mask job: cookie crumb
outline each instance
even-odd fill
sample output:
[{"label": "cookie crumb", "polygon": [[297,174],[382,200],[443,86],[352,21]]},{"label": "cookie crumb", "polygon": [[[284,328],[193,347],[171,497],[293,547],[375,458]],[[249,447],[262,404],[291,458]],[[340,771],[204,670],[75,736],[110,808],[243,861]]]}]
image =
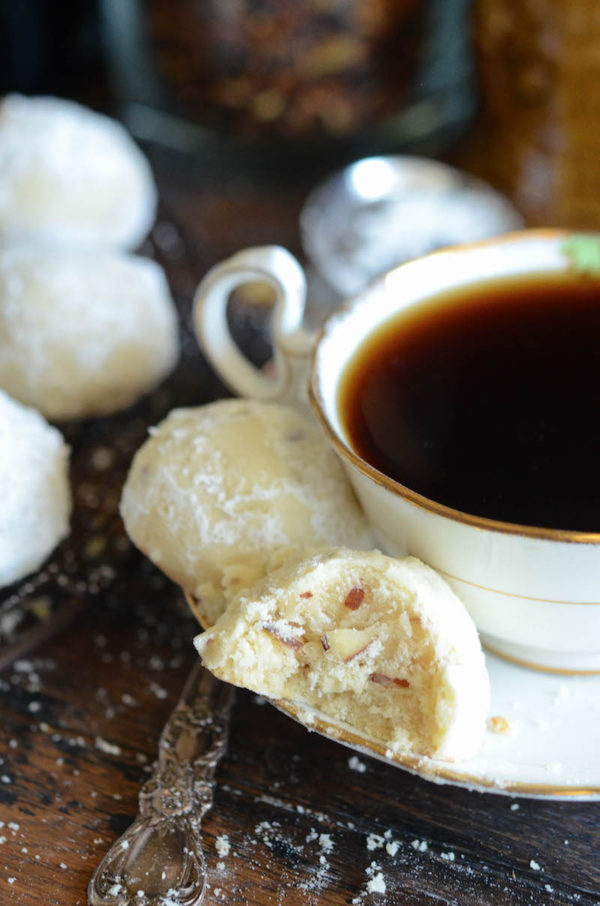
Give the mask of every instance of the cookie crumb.
[{"label": "cookie crumb", "polygon": [[226,857],[230,852],[230,844],[229,839],[227,835],[221,835],[216,837],[215,844],[215,848],[219,856]]},{"label": "cookie crumb", "polygon": [[488,725],[490,730],[495,733],[500,734],[508,733],[512,730],[512,726],[506,718],[500,715],[494,715],[489,718]]},{"label": "cookie crumb", "polygon": [[384,838],[380,835],[373,833],[369,833],[367,837],[366,845],[368,850],[372,851],[383,847],[385,842]]},{"label": "cookie crumb", "polygon": [[369,893],[386,893],[386,885],[385,881],[381,872],[379,872],[367,882],[366,888]]}]

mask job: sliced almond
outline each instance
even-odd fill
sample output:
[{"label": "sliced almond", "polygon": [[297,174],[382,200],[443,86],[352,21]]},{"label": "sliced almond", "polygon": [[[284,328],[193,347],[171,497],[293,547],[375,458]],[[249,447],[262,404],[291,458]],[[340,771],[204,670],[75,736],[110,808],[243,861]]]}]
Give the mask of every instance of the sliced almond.
[{"label": "sliced almond", "polygon": [[364,589],[360,586],[354,586],[348,593],[344,601],[344,606],[351,610],[357,610],[362,604],[365,594]]},{"label": "sliced almond", "polygon": [[365,650],[375,640],[375,635],[372,629],[366,629],[340,628],[328,632],[324,637],[328,646],[326,650],[330,650],[332,654],[344,662],[347,663]]},{"label": "sliced almond", "polygon": [[390,677],[384,674],[378,673],[373,673],[369,675],[369,680],[377,684],[384,686],[388,686],[395,685],[404,688],[408,688],[410,685],[410,681],[404,678]]},{"label": "sliced almond", "polygon": [[264,631],[268,632],[277,638],[281,642],[288,647],[294,650],[299,650],[303,645],[303,640],[299,637],[288,634],[279,626],[273,623],[265,623],[262,627]]}]

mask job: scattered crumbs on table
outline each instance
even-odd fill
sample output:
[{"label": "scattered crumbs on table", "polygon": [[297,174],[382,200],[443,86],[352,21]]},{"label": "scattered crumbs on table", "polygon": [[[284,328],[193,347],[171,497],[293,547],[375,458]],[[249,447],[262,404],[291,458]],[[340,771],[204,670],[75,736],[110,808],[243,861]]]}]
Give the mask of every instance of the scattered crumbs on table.
[{"label": "scattered crumbs on table", "polygon": [[549,884],[546,884],[545,883],[544,888],[547,892],[552,893],[554,892],[554,888]]},{"label": "scattered crumbs on table", "polygon": [[167,690],[156,683],[152,682],[149,687],[150,692],[159,700],[163,700],[167,698],[168,694]]},{"label": "scattered crumbs on table", "polygon": [[230,844],[229,839],[227,835],[218,835],[215,840],[215,848],[219,856],[224,857],[228,856],[230,853]]},{"label": "scattered crumbs on table", "polygon": [[368,833],[366,843],[367,850],[372,851],[379,848],[383,847],[385,843],[384,837],[378,834],[374,833]]},{"label": "scattered crumbs on table", "polygon": [[117,745],[109,742],[101,737],[97,736],[95,739],[95,747],[104,753],[117,756],[122,754],[121,748]]},{"label": "scattered crumbs on table", "polygon": [[396,841],[387,841],[385,847],[387,852],[392,858],[397,854],[399,847],[400,849],[400,844]]},{"label": "scattered crumbs on table", "polygon": [[441,851],[440,856],[443,860],[453,862],[455,861],[455,854],[452,850],[448,852],[442,852]]},{"label": "scattered crumbs on table", "polygon": [[219,861],[218,863],[217,861],[216,867],[218,871],[224,871],[226,867],[225,863],[223,861]]},{"label": "scattered crumbs on table", "polygon": [[511,811],[515,811],[519,810],[520,807],[518,803],[511,803],[510,808]]},{"label": "scattered crumbs on table", "polygon": [[8,879],[8,883],[12,885],[16,882],[16,877],[9,877]]},{"label": "scattered crumbs on table", "polygon": [[532,859],[529,863],[530,868],[535,871],[540,871],[541,867],[538,862]]},{"label": "scattered crumbs on table", "polygon": [[386,893],[386,885],[385,881],[381,872],[379,872],[371,878],[367,883],[366,888],[369,893]]},{"label": "scattered crumbs on table", "polygon": [[4,784],[10,784],[12,783],[12,779],[9,775],[5,774],[1,774],[3,775],[0,775],[0,781]]},{"label": "scattered crumbs on table", "polygon": [[334,844],[330,834],[322,833],[318,837],[319,845],[324,853],[329,853],[333,852],[334,848]]},{"label": "scattered crumbs on table", "polygon": [[263,803],[267,805],[272,805],[276,807],[283,808],[288,808],[287,803],[283,799],[266,794],[262,794],[254,797],[254,801],[258,803]]},{"label": "scattered crumbs on table", "polygon": [[359,896],[354,898],[351,902],[357,906],[363,902],[365,894],[376,893],[385,893],[387,888],[383,874],[379,865],[373,861],[366,869],[366,874],[368,878],[365,889]]},{"label": "scattered crumbs on table", "polygon": [[138,700],[128,693],[122,693],[121,700],[124,705],[134,707],[139,705]]},{"label": "scattered crumbs on table", "polygon": [[33,671],[34,667],[32,662],[26,659],[18,659],[13,663],[12,668],[16,673],[28,673]]},{"label": "scattered crumbs on table", "polygon": [[67,866],[64,862],[60,862],[59,865],[60,868],[64,870],[68,869],[67,868]]},{"label": "scattered crumbs on table", "polygon": [[363,773],[366,772],[367,768],[366,764],[362,761],[355,755],[348,758],[348,765],[350,769],[359,773]]},{"label": "scattered crumbs on table", "polygon": [[415,851],[424,852],[428,851],[428,843],[424,840],[419,841],[418,839],[411,840],[411,845]]}]

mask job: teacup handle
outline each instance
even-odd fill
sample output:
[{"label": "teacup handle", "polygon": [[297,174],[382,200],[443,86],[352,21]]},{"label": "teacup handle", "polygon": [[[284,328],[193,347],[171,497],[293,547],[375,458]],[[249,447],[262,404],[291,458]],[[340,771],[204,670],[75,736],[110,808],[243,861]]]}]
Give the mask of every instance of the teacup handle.
[{"label": "teacup handle", "polygon": [[[245,249],[210,269],[199,285],[194,296],[193,320],[195,332],[201,348],[216,371],[232,390],[242,396],[268,401],[282,401],[306,404],[309,361],[313,336],[302,327],[306,298],[306,282],[303,270],[297,260],[284,248],[275,245]],[[232,338],[227,321],[227,303],[231,292],[241,285],[253,281],[265,282],[274,288],[276,297],[271,316],[271,332],[274,350],[274,372],[267,374],[255,367],[243,354]]]}]

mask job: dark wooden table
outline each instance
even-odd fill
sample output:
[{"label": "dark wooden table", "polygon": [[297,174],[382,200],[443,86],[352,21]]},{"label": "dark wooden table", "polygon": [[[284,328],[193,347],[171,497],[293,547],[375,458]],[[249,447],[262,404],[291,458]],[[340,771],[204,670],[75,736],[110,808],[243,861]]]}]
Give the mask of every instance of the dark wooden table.
[{"label": "dark wooden table", "polygon": [[[187,327],[190,299],[196,282],[211,263],[246,245],[278,242],[298,252],[297,216],[307,186],[219,176],[204,161],[194,166],[160,156],[155,161],[160,180],[163,211],[147,250],[162,259],[183,314],[183,359],[176,375],[151,400],[105,424],[70,428],[78,509],[88,507],[62,552],[46,592],[55,604],[68,596],[78,617],[0,673],[0,903],[4,906],[74,906],[85,903],[88,878],[103,854],[135,816],[138,791],[152,763],[160,730],[178,696],[194,657],[191,640],[197,629],[176,588],[126,543],[115,512],[119,489],[134,442],[172,406],[201,403],[225,392],[200,358]],[[307,731],[250,694],[237,693],[229,749],[218,770],[215,803],[203,826],[210,887],[205,902],[233,904],[396,904],[400,906],[510,904],[600,904],[600,804],[522,800],[434,785],[367,758],[353,758],[349,750]],[[98,535],[86,540],[85,556],[103,558],[101,584],[61,579],[62,569],[78,552],[78,538],[95,507],[105,512]],[[95,459],[97,472],[90,480],[87,456],[94,445],[109,449],[118,448],[114,468],[106,458]],[[369,891],[369,882],[381,875],[385,893]]]}]

